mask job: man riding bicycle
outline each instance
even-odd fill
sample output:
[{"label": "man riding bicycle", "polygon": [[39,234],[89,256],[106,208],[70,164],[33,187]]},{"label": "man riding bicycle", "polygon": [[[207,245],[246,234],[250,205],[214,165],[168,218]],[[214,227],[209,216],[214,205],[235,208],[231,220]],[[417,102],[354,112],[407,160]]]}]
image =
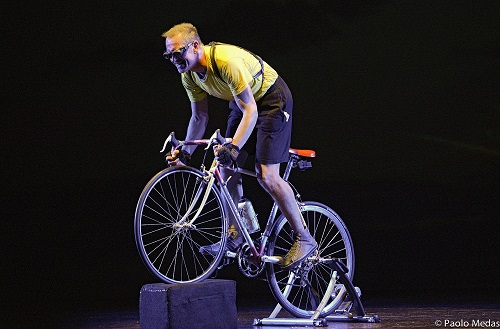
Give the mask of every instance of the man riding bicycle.
[{"label": "man riding bicycle", "polygon": [[[317,243],[308,231],[295,199],[293,191],[287,182],[280,177],[280,163],[288,161],[288,153],[291,137],[293,99],[290,91],[284,81],[274,69],[256,55],[240,47],[224,44],[203,44],[195,27],[189,23],[181,23],[161,35],[165,38],[166,50],[162,56],[173,64],[181,75],[181,80],[190,101],[192,114],[187,129],[186,140],[200,139],[204,135],[208,120],[208,95],[229,101],[230,112],[225,137],[232,137],[232,142],[216,147],[215,154],[222,167],[221,173],[226,181],[229,176],[233,176],[227,184],[233,200],[237,203],[243,195],[241,175],[223,167],[240,161],[241,150],[255,151],[255,167],[260,185],[269,193],[289,222],[295,233],[295,241],[290,250],[283,259],[281,266],[288,268],[297,265],[317,249]],[[182,163],[187,164],[196,146],[186,146],[167,155],[167,162],[171,165]],[[237,230],[238,225],[233,215],[228,211],[231,228],[227,248],[234,252],[243,241]],[[220,243],[201,247],[200,253],[215,255],[220,249]]]}]

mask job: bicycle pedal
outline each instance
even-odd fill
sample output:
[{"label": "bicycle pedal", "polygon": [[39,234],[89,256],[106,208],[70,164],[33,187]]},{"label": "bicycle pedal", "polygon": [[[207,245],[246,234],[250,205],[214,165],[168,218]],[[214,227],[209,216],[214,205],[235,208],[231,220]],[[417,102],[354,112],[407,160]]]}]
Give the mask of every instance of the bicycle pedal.
[{"label": "bicycle pedal", "polygon": [[238,254],[234,252],[227,250],[225,254],[225,258],[229,258],[233,259],[237,257]]},{"label": "bicycle pedal", "polygon": [[262,261],[265,263],[281,264],[283,260],[283,257],[281,256],[267,256],[265,255],[261,257],[261,261]]},{"label": "bicycle pedal", "polygon": [[226,266],[234,263],[235,259],[233,258],[227,257],[223,257],[217,268],[219,270]]}]

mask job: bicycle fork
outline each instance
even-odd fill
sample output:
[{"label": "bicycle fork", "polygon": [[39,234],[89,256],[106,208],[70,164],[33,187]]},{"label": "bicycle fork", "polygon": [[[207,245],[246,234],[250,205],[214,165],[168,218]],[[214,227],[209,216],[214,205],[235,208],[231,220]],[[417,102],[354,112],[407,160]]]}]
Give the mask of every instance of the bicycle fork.
[{"label": "bicycle fork", "polygon": [[203,198],[198,209],[195,214],[190,221],[186,223],[186,222],[193,209],[197,203],[203,191],[203,184],[200,184],[193,199],[185,213],[182,218],[178,222],[174,224],[174,228],[179,229],[183,227],[193,227],[193,223],[198,217],[203,209],[205,204],[207,200],[212,187],[214,183],[214,178],[215,177],[211,176],[207,184]]}]

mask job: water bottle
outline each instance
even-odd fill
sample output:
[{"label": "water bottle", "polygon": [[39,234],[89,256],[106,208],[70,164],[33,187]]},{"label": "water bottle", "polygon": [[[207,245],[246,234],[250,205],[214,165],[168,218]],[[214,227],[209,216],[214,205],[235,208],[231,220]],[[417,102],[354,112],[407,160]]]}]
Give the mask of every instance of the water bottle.
[{"label": "water bottle", "polygon": [[254,233],[260,231],[260,226],[258,221],[257,216],[251,202],[246,198],[242,198],[238,204],[238,208],[240,216],[249,234]]}]

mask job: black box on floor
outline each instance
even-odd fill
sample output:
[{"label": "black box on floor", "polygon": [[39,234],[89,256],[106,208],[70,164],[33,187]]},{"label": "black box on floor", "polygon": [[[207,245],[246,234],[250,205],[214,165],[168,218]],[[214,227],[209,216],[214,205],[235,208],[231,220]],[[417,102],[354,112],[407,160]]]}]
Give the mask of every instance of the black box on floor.
[{"label": "black box on floor", "polygon": [[237,329],[236,288],[236,282],[231,280],[224,280],[214,279],[196,283],[171,284],[157,283],[144,285],[140,292],[140,323],[141,329],[183,329],[187,328]]}]

